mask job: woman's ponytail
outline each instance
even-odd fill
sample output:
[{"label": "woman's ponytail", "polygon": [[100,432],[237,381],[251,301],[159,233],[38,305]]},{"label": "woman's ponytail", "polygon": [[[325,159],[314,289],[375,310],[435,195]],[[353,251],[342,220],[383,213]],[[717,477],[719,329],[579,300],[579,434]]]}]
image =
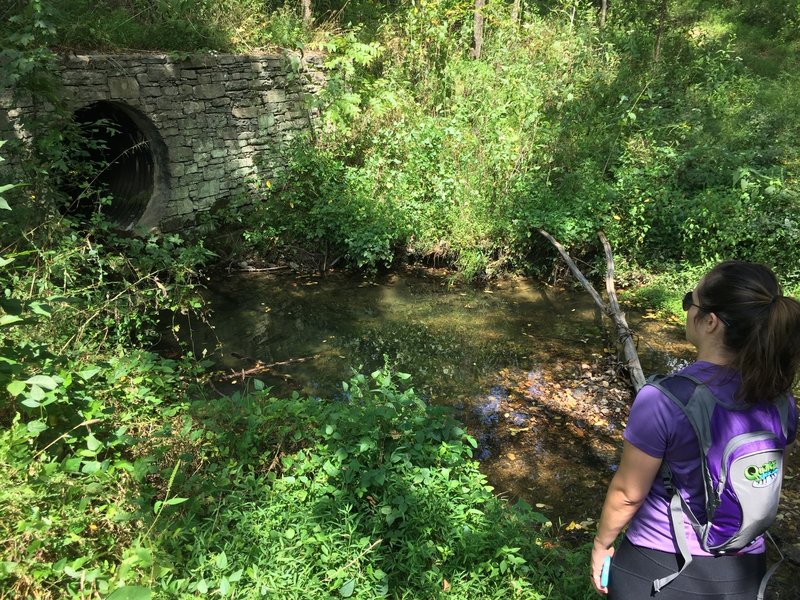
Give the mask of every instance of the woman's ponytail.
[{"label": "woman's ponytail", "polygon": [[707,311],[717,313],[727,323],[724,338],[725,345],[733,352],[735,357],[731,365],[741,373],[742,383],[739,393],[740,399],[749,403],[770,400],[790,390],[800,368],[800,302],[792,298],[783,296],[775,276],[769,268],[761,264],[736,261],[727,261],[716,266],[706,275],[697,291],[702,304]]}]

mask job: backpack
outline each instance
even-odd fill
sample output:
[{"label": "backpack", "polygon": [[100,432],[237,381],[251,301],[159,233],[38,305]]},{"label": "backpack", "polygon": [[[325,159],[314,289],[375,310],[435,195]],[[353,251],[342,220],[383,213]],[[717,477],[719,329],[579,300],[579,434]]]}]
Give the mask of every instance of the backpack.
[{"label": "backpack", "polygon": [[[660,472],[670,499],[670,520],[684,563],[679,571],[653,582],[656,592],[676,578],[692,561],[685,535],[684,516],[688,517],[703,550],[715,555],[733,554],[746,547],[766,531],[775,519],[779,504],[783,475],[783,460],[788,432],[789,395],[783,395],[775,401],[778,418],[773,420],[772,428],[732,436],[724,427],[729,419],[719,418],[718,411],[736,412],[736,408],[725,406],[716,398],[705,383],[690,375],[673,375],[664,377],[652,377],[647,381],[682,409],[692,426],[699,442],[703,481],[705,514],[696,516],[673,482],[669,465],[664,460]],[[781,559],[768,570],[761,583],[758,598],[762,600],[768,579],[784,558],[781,553]]]}]

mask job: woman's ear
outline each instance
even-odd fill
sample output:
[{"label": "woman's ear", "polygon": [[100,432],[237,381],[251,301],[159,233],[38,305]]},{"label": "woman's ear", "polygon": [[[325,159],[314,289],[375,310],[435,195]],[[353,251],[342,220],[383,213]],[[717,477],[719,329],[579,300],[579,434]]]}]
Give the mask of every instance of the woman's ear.
[{"label": "woman's ear", "polygon": [[723,323],[715,313],[710,312],[704,320],[708,333],[713,333],[718,330],[721,330]]}]

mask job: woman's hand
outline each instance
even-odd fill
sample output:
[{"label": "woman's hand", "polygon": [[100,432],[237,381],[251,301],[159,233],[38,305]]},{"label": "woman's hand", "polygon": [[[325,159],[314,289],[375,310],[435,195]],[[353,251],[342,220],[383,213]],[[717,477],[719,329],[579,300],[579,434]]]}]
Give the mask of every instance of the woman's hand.
[{"label": "woman's hand", "polygon": [[594,588],[600,595],[605,595],[609,592],[606,586],[601,585],[601,574],[604,561],[606,557],[612,557],[614,554],[614,546],[606,547],[599,542],[597,538],[595,538],[591,556],[591,577]]}]

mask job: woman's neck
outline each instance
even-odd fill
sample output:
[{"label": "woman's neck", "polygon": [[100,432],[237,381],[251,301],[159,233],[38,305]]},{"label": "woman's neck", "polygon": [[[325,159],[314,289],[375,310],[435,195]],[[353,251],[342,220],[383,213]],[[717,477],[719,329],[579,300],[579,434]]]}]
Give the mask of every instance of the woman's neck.
[{"label": "woman's neck", "polygon": [[722,366],[730,366],[733,361],[733,357],[731,353],[725,349],[715,346],[710,346],[712,347],[698,348],[697,359],[698,361],[702,361]]}]

